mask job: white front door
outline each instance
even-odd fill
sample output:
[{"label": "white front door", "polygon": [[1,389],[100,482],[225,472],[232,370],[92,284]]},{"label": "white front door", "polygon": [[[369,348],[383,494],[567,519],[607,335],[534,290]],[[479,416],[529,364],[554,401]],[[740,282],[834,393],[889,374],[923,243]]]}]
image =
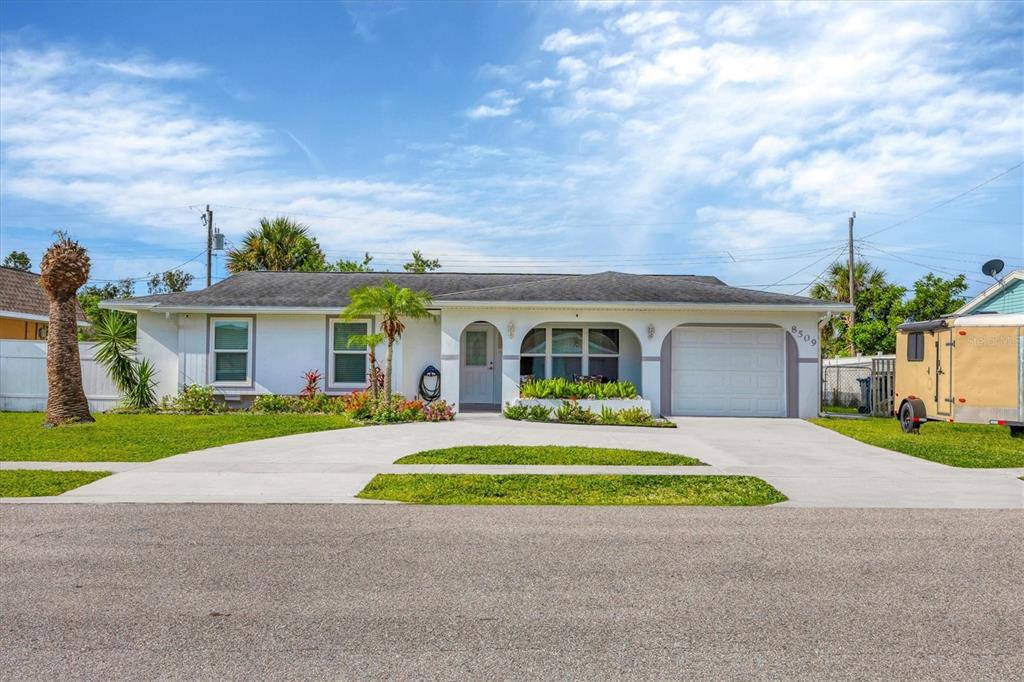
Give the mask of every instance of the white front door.
[{"label": "white front door", "polygon": [[765,328],[742,328],[678,327],[672,332],[671,351],[671,415],[731,416],[786,416],[784,337],[781,329]]},{"label": "white front door", "polygon": [[461,354],[461,370],[460,399],[461,403],[480,404],[490,404],[494,402],[494,349],[493,326],[469,326],[463,334]]}]

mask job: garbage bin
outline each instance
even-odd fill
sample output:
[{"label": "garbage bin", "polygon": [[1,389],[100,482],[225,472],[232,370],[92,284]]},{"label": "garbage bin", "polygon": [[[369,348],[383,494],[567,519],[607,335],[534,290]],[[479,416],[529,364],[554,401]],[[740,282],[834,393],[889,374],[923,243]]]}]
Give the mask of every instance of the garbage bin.
[{"label": "garbage bin", "polygon": [[862,414],[870,414],[872,410],[871,399],[871,377],[865,378],[858,378],[857,381],[859,385],[861,393],[861,404],[858,408],[858,412]]}]

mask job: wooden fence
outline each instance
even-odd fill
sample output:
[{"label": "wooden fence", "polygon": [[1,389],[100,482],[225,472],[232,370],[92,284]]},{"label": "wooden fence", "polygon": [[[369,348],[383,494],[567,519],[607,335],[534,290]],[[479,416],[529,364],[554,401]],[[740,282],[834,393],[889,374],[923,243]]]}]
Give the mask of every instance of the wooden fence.
[{"label": "wooden fence", "polygon": [[[46,342],[13,340],[0,340],[0,411],[44,411],[47,397]],[[120,399],[118,392],[102,367],[94,359],[94,343],[80,343],[79,348],[81,358],[83,383],[91,411],[103,411],[115,407]]]}]

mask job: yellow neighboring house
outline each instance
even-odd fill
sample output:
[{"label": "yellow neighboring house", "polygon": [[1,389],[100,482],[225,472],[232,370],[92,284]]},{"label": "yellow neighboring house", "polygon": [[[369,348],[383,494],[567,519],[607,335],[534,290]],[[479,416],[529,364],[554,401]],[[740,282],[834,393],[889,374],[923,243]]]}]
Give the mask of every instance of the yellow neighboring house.
[{"label": "yellow neighboring house", "polygon": [[[19,340],[46,341],[48,326],[48,298],[39,283],[39,274],[0,266],[0,340]],[[78,325],[83,327],[89,325],[80,307],[78,313]]]}]

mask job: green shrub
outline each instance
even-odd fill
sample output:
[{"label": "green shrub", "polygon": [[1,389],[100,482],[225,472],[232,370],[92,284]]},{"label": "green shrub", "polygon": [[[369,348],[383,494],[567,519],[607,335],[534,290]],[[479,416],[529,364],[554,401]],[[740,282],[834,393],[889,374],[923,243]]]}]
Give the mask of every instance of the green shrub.
[{"label": "green shrub", "polygon": [[602,424],[618,424],[618,419],[617,415],[609,406],[605,405],[601,407],[599,418],[599,422]]},{"label": "green shrub", "polygon": [[629,381],[615,381],[603,383],[588,381],[571,382],[564,378],[553,378],[551,379],[537,379],[524,382],[520,387],[520,394],[522,398],[551,399],[632,399],[637,397],[636,387]]},{"label": "green shrub", "polygon": [[339,396],[331,396],[325,393],[321,392],[309,397],[301,397],[297,398],[299,411],[310,413],[335,414],[342,414],[346,412],[346,405],[344,400]]},{"label": "green shrub", "polygon": [[534,421],[549,421],[551,416],[552,410],[550,407],[543,405],[534,405],[529,407],[527,415],[527,419]]},{"label": "green shrub", "polygon": [[183,387],[177,396],[165,398],[162,404],[162,410],[190,414],[212,414],[224,411],[225,407],[222,403],[216,400],[213,387],[207,385],[191,384]]},{"label": "green shrub", "polygon": [[264,394],[256,396],[252,403],[252,411],[256,413],[291,413],[303,411],[302,406],[299,399],[292,396],[268,394]]},{"label": "green shrub", "polygon": [[513,420],[523,420],[529,415],[529,407],[525,405],[519,404],[506,403],[503,413],[504,417]]},{"label": "green shrub", "polygon": [[583,407],[577,401],[563,401],[561,405],[555,410],[554,414],[556,421],[575,423],[595,423],[599,417],[588,409]]},{"label": "green shrub", "polygon": [[619,423],[633,425],[642,425],[651,423],[653,420],[651,415],[640,406],[620,410],[617,415]]}]

